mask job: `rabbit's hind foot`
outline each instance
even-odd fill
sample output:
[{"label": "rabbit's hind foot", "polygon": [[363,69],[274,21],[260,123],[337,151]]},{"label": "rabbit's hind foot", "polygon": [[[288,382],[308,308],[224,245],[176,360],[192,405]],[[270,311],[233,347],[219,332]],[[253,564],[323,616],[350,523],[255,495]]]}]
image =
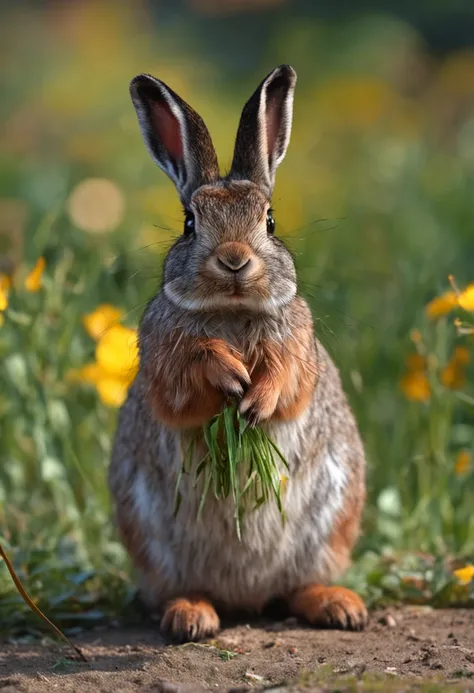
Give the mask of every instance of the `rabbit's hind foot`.
[{"label": "rabbit's hind foot", "polygon": [[207,599],[200,597],[176,598],[166,604],[161,621],[161,632],[172,641],[181,643],[188,642],[194,642],[214,636],[220,627],[219,618],[213,606]]},{"label": "rabbit's hind foot", "polygon": [[359,596],[350,590],[343,587],[318,585],[310,585],[295,592],[289,599],[289,608],[294,615],[308,622],[315,627],[360,631],[366,626],[368,619],[368,612],[363,602]]}]

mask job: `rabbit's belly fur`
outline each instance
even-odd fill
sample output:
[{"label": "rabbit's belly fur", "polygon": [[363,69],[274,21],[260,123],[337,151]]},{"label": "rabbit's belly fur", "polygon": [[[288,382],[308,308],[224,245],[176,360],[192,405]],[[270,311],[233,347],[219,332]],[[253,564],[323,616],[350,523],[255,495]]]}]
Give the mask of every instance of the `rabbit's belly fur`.
[{"label": "rabbit's belly fur", "polygon": [[[314,402],[297,422],[271,424],[267,430],[288,461],[290,469],[284,504],[287,519],[284,525],[276,504],[271,500],[256,511],[244,515],[241,541],[237,539],[232,499],[217,501],[209,494],[201,518],[197,520],[200,490],[192,487],[192,475],[184,476],[180,487],[182,498],[178,513],[174,517],[174,497],[177,478],[182,462],[180,439],[178,435],[150,421],[142,441],[149,454],[154,447],[154,459],[138,460],[132,452],[122,438],[120,447],[122,457],[111,468],[111,487],[116,499],[119,524],[126,506],[132,527],[124,532],[133,537],[134,546],[126,545],[133,557],[138,554],[147,560],[136,560],[142,594],[150,605],[159,607],[167,599],[192,593],[203,593],[224,607],[257,610],[272,598],[283,596],[308,583],[327,583],[346,567],[346,561],[334,552],[329,539],[355,482],[363,457],[355,424],[353,446],[347,436],[347,418],[345,422],[345,435],[328,438],[313,423],[318,403]],[[346,409],[351,429],[352,414]]]}]

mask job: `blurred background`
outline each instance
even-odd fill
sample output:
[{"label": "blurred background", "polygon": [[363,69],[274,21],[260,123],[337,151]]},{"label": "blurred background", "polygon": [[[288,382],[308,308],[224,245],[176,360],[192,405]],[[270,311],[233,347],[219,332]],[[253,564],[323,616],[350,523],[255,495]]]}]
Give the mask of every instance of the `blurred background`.
[{"label": "blurred background", "polygon": [[[117,410],[134,371],[122,362],[147,299],[157,290],[165,250],[182,229],[182,212],[172,184],[154,165],[141,141],[127,83],[138,72],[149,72],[166,82],[202,115],[216,143],[222,169],[230,164],[235,133],[243,104],[263,77],[279,63],[291,63],[298,73],[292,140],[286,160],[279,169],[273,205],[279,232],[296,256],[302,293],[312,305],[317,333],[341,369],[345,386],[356,412],[369,457],[369,500],[354,575],[359,588],[377,595],[415,588],[406,573],[392,571],[396,556],[425,555],[423,579],[438,580],[433,591],[445,588],[432,561],[474,555],[474,404],[472,383],[474,279],[474,7],[469,0],[368,1],[326,0],[82,0],[58,2],[0,3],[0,150],[0,534],[23,577],[62,622],[100,619],[99,599],[113,600],[113,584],[121,600],[129,585],[127,564],[111,525],[106,474]],[[26,617],[0,565],[0,599],[4,628],[19,627]],[[389,575],[373,568],[389,555]]]}]

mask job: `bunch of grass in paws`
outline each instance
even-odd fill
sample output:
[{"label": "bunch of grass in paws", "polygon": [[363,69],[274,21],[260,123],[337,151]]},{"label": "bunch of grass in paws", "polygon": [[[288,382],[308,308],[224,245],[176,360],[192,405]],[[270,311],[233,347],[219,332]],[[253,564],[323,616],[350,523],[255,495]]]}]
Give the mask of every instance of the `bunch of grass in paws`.
[{"label": "bunch of grass in paws", "polygon": [[[273,497],[284,522],[285,517],[282,502],[282,495],[287,478],[281,471],[278,460],[288,469],[288,464],[280,451],[262,428],[249,426],[247,420],[238,413],[237,405],[227,405],[224,410],[203,427],[204,439],[208,450],[202,460],[198,463],[194,473],[194,486],[203,477],[202,491],[198,512],[199,518],[210,491],[219,500],[231,496],[234,500],[236,531],[240,540],[243,514],[259,507]],[[195,441],[191,444],[176,485],[175,512],[178,512],[181,499],[179,488],[183,474],[189,473],[194,455]]]}]

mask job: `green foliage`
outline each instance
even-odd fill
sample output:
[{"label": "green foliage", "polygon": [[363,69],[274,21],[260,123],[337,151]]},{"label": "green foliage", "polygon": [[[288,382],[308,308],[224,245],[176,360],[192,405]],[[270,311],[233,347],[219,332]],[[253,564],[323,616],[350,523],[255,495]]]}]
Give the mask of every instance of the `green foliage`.
[{"label": "green foliage", "polygon": [[[241,539],[243,514],[257,509],[263,504],[273,499],[284,522],[285,516],[282,500],[284,484],[286,477],[281,471],[281,466],[288,474],[288,464],[279,449],[272,441],[263,428],[249,426],[247,420],[240,415],[236,405],[229,404],[223,411],[204,426],[202,433],[207,451],[194,470],[193,486],[197,489],[200,477],[203,477],[201,497],[198,510],[199,519],[211,489],[216,500],[223,500],[231,496],[234,504],[234,514],[237,536]],[[192,439],[182,470],[178,477],[176,491],[175,512],[178,513],[181,500],[180,489],[182,475],[191,473],[197,439]]]}]

